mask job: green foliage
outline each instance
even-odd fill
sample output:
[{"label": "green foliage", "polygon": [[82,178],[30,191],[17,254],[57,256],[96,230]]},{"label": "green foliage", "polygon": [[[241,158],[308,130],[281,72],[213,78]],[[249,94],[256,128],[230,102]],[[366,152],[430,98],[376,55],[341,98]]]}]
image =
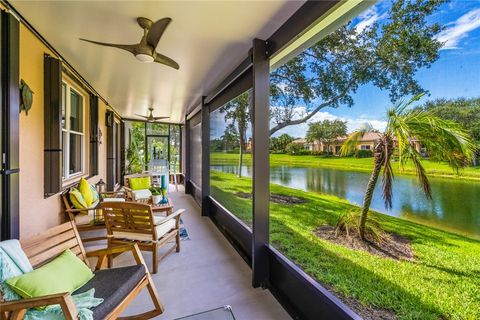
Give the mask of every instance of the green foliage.
[{"label": "green foliage", "polygon": [[[366,306],[393,311],[399,320],[480,319],[480,278],[477,273],[480,262],[480,241],[440,230],[398,218],[371,212],[372,220],[377,221],[382,230],[408,238],[415,256],[415,261],[390,259],[373,255],[361,250],[351,249],[317,237],[314,232],[319,227],[326,224],[335,226],[343,212],[358,212],[360,208],[342,199],[324,194],[308,192],[284,187],[276,184],[270,184],[271,193],[280,194],[304,198],[309,201],[303,204],[285,206],[270,202],[270,242],[277,249],[320,283],[329,286],[336,294],[356,300]],[[245,178],[238,179],[235,175],[211,171],[212,196],[234,214],[250,226],[252,222],[252,200],[234,196],[238,192],[251,193],[252,184],[251,179]],[[318,161],[346,161],[352,165],[364,159],[318,159]],[[277,155],[282,158],[290,158],[294,164],[304,158],[285,155]],[[306,156],[304,162],[312,162],[315,158]],[[371,159],[365,159],[365,163],[371,163]]]},{"label": "green foliage", "polygon": [[290,142],[286,147],[286,152],[291,155],[299,155],[303,154],[304,151],[309,151],[304,149],[304,145],[300,143]]},{"label": "green foliage", "polygon": [[288,144],[294,141],[293,137],[287,134],[283,134],[278,137],[271,137],[270,140],[270,150],[274,152],[280,153],[284,153],[286,152],[286,148]]},{"label": "green foliage", "polygon": [[356,150],[354,155],[356,159],[357,158],[369,158],[373,157],[373,151],[371,150],[363,150],[360,149]]},{"label": "green foliage", "polygon": [[455,99],[438,99],[426,102],[423,106],[419,107],[423,110],[432,112],[437,116],[442,119],[453,121],[462,125],[462,127],[468,130],[476,146],[476,153],[478,158],[480,151],[480,98],[473,98],[469,99],[461,98]]},{"label": "green foliage", "polygon": [[155,196],[162,195],[162,191],[160,187],[151,187],[150,190],[152,194],[153,195]]},{"label": "green foliage", "polygon": [[[334,229],[335,229],[335,234],[337,237],[341,234],[345,234],[347,238],[351,238],[353,236],[358,236],[360,232],[359,218],[360,218],[359,210],[350,210],[340,215]],[[377,243],[381,243],[385,237],[385,233],[382,229],[378,222],[372,220],[366,227],[365,231],[368,236]]]},{"label": "green foliage", "polygon": [[347,134],[347,130],[346,121],[336,120],[328,120],[311,123],[309,125],[307,132],[306,138],[308,142],[316,143],[317,141],[322,142],[325,146],[328,153],[331,146],[338,138]]},{"label": "green foliage", "polygon": [[126,174],[135,173],[141,173],[144,169],[145,142],[145,124],[142,122],[132,122],[129,131],[129,137],[130,143],[127,148],[126,155],[127,163]]},{"label": "green foliage", "polygon": [[[388,91],[392,102],[403,96],[417,94],[423,91],[415,76],[418,70],[430,67],[439,57],[438,52],[442,45],[436,37],[444,27],[428,19],[437,12],[439,7],[445,1],[439,0],[398,0],[393,2],[385,20],[375,22],[360,31],[350,22],[325,37],[308,49],[271,73],[271,95],[272,105],[277,106],[271,110],[274,125],[270,131],[270,135],[287,126],[303,123],[311,119],[314,114],[326,107],[337,108],[341,106],[354,106],[353,96],[362,85],[371,84],[380,89]],[[305,105],[307,110],[298,117],[297,105]]]},{"label": "green foliage", "polygon": [[[359,227],[361,236],[365,241],[365,228],[374,189],[377,183],[380,172],[383,173],[383,184],[382,193],[386,208],[391,208],[392,204],[393,191],[392,186],[394,177],[392,163],[395,140],[398,157],[398,161],[402,169],[407,163],[413,164],[418,181],[423,191],[428,198],[432,198],[432,192],[425,168],[422,163],[423,159],[411,139],[418,139],[426,148],[428,153],[448,162],[452,168],[457,169],[466,165],[472,158],[475,146],[468,132],[459,124],[453,121],[441,119],[430,110],[425,110],[418,108],[411,108],[413,103],[419,100],[424,94],[420,94],[405,102],[401,101],[387,111],[387,127],[376,142],[374,149],[374,164],[371,176],[366,188]],[[355,149],[359,141],[365,134],[374,131],[371,125],[367,124],[362,128],[348,137],[342,146],[341,151],[343,155]]]}]

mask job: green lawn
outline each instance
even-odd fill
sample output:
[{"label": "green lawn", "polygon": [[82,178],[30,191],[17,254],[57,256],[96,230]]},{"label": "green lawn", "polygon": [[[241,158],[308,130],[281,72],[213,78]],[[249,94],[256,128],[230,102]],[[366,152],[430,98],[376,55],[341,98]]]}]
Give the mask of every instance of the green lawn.
[{"label": "green lawn", "polygon": [[[386,231],[393,231],[410,239],[415,256],[415,261],[397,261],[372,255],[363,251],[353,250],[318,238],[313,232],[316,228],[324,224],[334,225],[340,214],[358,208],[339,198],[328,195],[302,191],[271,184],[271,192],[302,197],[307,199],[309,203],[294,205],[279,205],[271,202],[271,211],[270,236],[272,244],[321,283],[333,287],[335,291],[341,295],[354,298],[365,305],[394,311],[400,319],[480,319],[480,241],[471,239],[404,220],[372,212],[372,217],[380,223]],[[235,192],[251,192],[251,180],[247,178],[239,178],[234,175],[211,171],[211,192],[214,198],[247,223],[251,225],[251,201],[234,196]]]},{"label": "green lawn", "polygon": [[[279,166],[283,165],[301,167],[323,167],[354,171],[370,172],[373,167],[373,158],[365,158],[359,159],[351,157],[346,158],[338,157],[333,157],[327,158],[316,156],[298,156],[283,154],[270,154],[270,166]],[[433,176],[453,177],[455,178],[473,180],[480,180],[480,167],[470,167],[462,169],[457,173],[445,163],[436,162],[424,159],[423,163],[428,175]],[[228,164],[238,164],[238,154],[216,153],[211,153],[211,165]],[[402,171],[398,164],[394,163],[394,169],[397,174],[403,174],[410,175],[415,174],[415,170],[412,165],[407,165]],[[251,154],[246,154],[244,160],[246,165],[251,164]]]}]

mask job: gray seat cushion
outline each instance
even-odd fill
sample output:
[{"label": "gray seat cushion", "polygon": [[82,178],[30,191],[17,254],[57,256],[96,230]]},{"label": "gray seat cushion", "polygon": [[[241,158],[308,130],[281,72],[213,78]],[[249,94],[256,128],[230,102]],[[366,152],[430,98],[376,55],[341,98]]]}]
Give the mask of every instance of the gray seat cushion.
[{"label": "gray seat cushion", "polygon": [[93,318],[96,320],[104,319],[109,313],[115,309],[119,304],[135,287],[141,280],[146,273],[143,265],[136,265],[134,266],[122,267],[95,271],[95,276],[83,286],[72,294],[78,294],[90,290],[91,288],[95,288],[95,297],[104,299],[104,302],[92,309],[93,313]]}]

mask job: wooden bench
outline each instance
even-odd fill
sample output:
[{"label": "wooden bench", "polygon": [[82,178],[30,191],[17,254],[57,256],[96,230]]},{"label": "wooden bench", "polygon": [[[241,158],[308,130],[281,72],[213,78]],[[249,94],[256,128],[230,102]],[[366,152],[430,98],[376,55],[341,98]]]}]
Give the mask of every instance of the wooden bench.
[{"label": "wooden bench", "polygon": [[[89,289],[94,285],[96,297],[105,299],[103,303],[92,309],[95,320],[106,319],[150,319],[163,313],[164,309],[160,301],[155,287],[140,251],[136,244],[122,246],[90,252],[86,252],[74,222],[67,222],[43,233],[20,241],[22,247],[33,267],[37,268],[52,260],[65,251],[69,249],[90,268],[88,258],[96,258],[95,277],[73,294]],[[78,312],[69,292],[40,297],[0,303],[0,309],[1,319],[19,320],[23,318],[28,308],[59,304],[63,311],[65,319],[69,320],[78,319]],[[134,316],[124,317],[118,317],[140,292],[143,288],[147,288],[154,306],[152,310]],[[136,265],[128,267],[108,269],[104,268],[108,259],[124,252],[129,252],[133,255]],[[113,292],[110,296],[107,292]]]}]

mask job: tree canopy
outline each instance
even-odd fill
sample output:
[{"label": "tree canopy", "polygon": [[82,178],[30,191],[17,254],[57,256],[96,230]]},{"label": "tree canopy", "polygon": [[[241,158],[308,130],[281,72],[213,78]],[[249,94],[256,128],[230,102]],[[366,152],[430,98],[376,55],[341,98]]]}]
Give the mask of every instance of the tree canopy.
[{"label": "tree canopy", "polygon": [[470,134],[478,148],[480,148],[480,98],[473,98],[469,99],[461,98],[455,99],[438,99],[426,102],[420,109],[432,111],[439,117],[443,119],[454,121],[460,124],[469,131]]},{"label": "tree canopy", "polygon": [[[414,76],[419,69],[430,67],[439,57],[438,52],[443,44],[435,38],[443,28],[440,24],[427,22],[427,18],[434,13],[444,1],[440,0],[399,0],[393,1],[385,20],[375,22],[365,28],[360,29],[350,23],[341,27],[271,73],[271,99],[272,103],[271,114],[273,126],[270,130],[270,135],[287,126],[303,123],[311,119],[316,113],[325,108],[350,107],[354,105],[353,96],[360,86],[370,83],[383,90],[387,90],[393,103],[404,96],[417,94],[424,91]],[[298,106],[305,106],[305,112],[299,112]]]},{"label": "tree canopy", "polygon": [[283,134],[277,137],[271,137],[270,140],[270,150],[273,151],[282,152],[286,152],[286,149],[287,145],[291,143],[294,139],[293,137],[287,134]]},{"label": "tree canopy", "polygon": [[310,122],[306,137],[307,141],[315,143],[317,141],[322,142],[326,147],[327,152],[331,152],[329,146],[335,142],[339,136],[344,136],[347,134],[347,130],[346,121],[336,120],[328,120],[327,120],[311,123]]}]

